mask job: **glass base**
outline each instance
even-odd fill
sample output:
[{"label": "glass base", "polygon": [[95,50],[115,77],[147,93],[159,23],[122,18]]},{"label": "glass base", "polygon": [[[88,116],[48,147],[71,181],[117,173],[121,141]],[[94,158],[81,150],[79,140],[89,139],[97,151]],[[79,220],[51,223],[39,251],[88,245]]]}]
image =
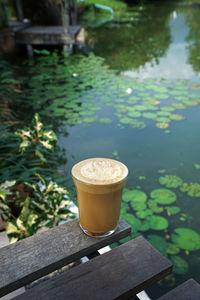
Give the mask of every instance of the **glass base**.
[{"label": "glass base", "polygon": [[108,236],[114,233],[117,227],[112,230],[102,233],[94,233],[89,231],[82,227],[82,226],[79,222],[80,227],[86,235],[90,236],[91,237],[99,238],[103,238]]}]

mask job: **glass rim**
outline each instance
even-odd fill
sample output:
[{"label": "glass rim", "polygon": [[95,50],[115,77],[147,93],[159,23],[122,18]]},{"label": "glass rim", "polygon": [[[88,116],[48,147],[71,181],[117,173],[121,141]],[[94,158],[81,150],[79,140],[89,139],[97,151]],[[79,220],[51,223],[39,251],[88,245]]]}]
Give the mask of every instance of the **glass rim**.
[{"label": "glass rim", "polygon": [[122,182],[126,179],[128,178],[129,172],[127,167],[127,172],[126,176],[119,180],[119,181],[111,183],[92,183],[86,182],[75,177],[72,173],[72,170],[71,173],[72,179],[74,179],[78,181],[87,185],[100,186],[109,186],[118,184]]}]

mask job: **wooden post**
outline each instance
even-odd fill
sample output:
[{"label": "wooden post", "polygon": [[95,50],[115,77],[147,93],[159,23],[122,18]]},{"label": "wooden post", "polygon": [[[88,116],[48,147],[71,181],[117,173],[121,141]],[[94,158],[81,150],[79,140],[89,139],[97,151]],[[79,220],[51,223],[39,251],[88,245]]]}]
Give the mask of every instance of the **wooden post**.
[{"label": "wooden post", "polygon": [[18,17],[19,21],[23,22],[24,18],[23,7],[22,9],[22,4],[21,0],[16,0],[17,9],[18,15]]},{"label": "wooden post", "polygon": [[27,52],[29,59],[32,59],[34,57],[33,46],[31,44],[27,44],[26,49],[27,47]]},{"label": "wooden post", "polygon": [[7,13],[5,3],[0,3],[0,27],[7,27],[8,23]]},{"label": "wooden post", "polygon": [[67,34],[69,31],[69,8],[68,1],[66,0],[62,0],[61,8],[62,20],[63,32]]}]

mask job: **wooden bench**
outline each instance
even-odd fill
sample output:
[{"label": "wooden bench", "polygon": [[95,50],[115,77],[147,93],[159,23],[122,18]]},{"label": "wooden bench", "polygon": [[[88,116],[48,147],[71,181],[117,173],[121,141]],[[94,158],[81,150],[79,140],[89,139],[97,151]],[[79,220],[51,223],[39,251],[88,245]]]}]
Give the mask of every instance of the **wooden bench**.
[{"label": "wooden bench", "polygon": [[[102,255],[98,256],[83,264],[81,264],[36,285],[14,299],[49,299],[81,299],[86,300],[95,299],[128,299],[154,283],[168,275],[172,270],[172,264],[164,257],[142,237],[139,237],[121,245]],[[31,282],[80,258],[86,256],[92,257],[94,252],[103,247],[130,235],[131,229],[129,225],[124,221],[120,219],[119,225],[117,230],[113,235],[100,239],[92,238],[85,235],[79,228],[78,220],[74,220],[60,226],[38,233],[33,236],[2,248],[0,251],[0,297]]]},{"label": "wooden bench", "polygon": [[200,284],[198,284],[194,279],[190,279],[175,288],[158,299],[159,300],[199,300],[200,298]]}]

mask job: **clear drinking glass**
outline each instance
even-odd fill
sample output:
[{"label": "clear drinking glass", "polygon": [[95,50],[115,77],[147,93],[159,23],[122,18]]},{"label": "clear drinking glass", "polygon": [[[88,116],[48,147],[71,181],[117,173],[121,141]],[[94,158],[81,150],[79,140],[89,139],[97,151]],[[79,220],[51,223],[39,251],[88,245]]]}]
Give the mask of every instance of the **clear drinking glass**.
[{"label": "clear drinking glass", "polygon": [[[77,194],[80,227],[87,235],[97,237],[104,237],[110,235],[116,230],[119,219],[122,194],[123,189],[127,180],[128,170],[126,166],[120,162],[114,160],[102,158],[94,158],[92,159],[84,160],[75,165],[72,169],[72,177],[76,188]],[[82,176],[81,169],[84,165],[88,165],[87,174],[91,177]],[[94,180],[95,166],[91,164],[97,162],[98,169]],[[113,169],[108,167],[114,165]],[[112,176],[112,169],[114,173]],[[102,172],[100,171],[102,166]],[[115,179],[116,174],[118,175]],[[119,175],[121,169],[121,174]],[[111,180],[107,178],[112,178]]]}]

